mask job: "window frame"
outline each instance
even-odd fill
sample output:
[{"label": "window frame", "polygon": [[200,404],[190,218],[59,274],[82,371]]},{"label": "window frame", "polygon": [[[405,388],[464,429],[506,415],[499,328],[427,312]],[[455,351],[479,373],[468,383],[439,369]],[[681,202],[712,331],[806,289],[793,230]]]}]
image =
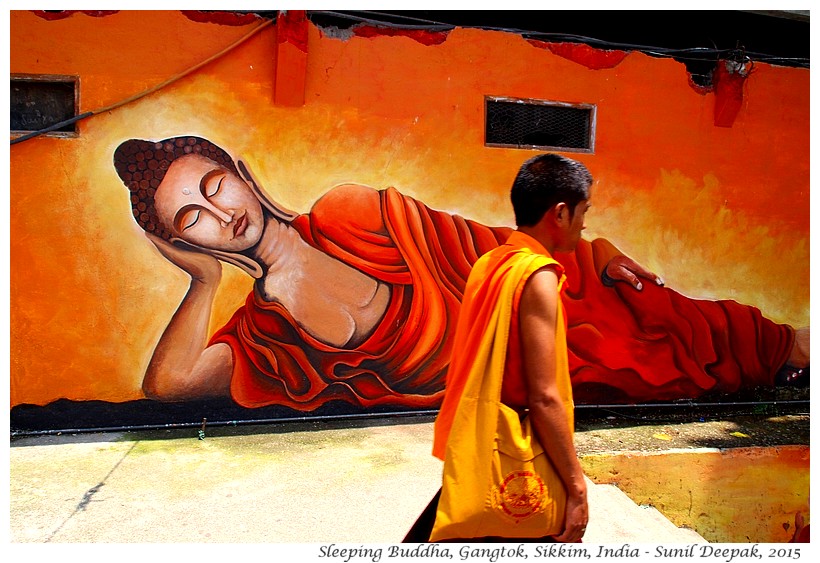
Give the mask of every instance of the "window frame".
[{"label": "window frame", "polygon": [[[80,101],[80,77],[76,75],[48,74],[11,73],[10,78],[10,83],[15,81],[26,82],[73,84],[73,115],[61,121],[77,117],[79,115]],[[41,134],[45,136],[59,138],[75,138],[79,137],[79,130],[76,121],[73,125],[74,131],[50,131]],[[9,131],[12,139],[31,134],[41,130],[23,130],[13,129]]]}]

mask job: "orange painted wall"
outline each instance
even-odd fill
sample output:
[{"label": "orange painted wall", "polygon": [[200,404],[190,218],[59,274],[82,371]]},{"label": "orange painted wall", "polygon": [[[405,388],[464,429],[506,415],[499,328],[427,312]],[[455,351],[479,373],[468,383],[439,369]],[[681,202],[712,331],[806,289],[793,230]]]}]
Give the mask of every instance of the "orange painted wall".
[{"label": "orange painted wall", "polygon": [[[182,134],[201,135],[244,157],[273,197],[292,209],[304,211],[332,185],[351,181],[379,188],[394,186],[432,206],[492,224],[513,224],[507,193],[516,169],[533,152],[483,146],[484,95],[520,97],[597,104],[598,114],[595,155],[573,155],[587,165],[597,180],[594,208],[588,219],[589,239],[603,235],[688,296],[730,299],[759,306],[769,318],[802,327],[809,321],[809,70],[757,64],[745,85],[743,106],[731,128],[714,127],[714,96],[691,88],[683,64],[633,52],[612,69],[592,70],[507,33],[456,28],[440,45],[424,45],[407,37],[333,38],[310,26],[304,106],[291,108],[273,103],[277,30],[272,25],[220,60],[149,97],[81,122],[75,139],[39,138],[11,146],[11,404],[46,404],[56,399],[124,401],[142,397],[140,381],[153,346],[187,288],[187,277],[157,254],[131,219],[126,192],[110,163],[114,148],[128,137],[155,139]],[[121,12],[101,18],[80,14],[49,22],[28,11],[10,12],[11,73],[79,75],[81,112],[97,109],[138,93],[206,59],[262,23],[234,26],[194,22],[178,11]],[[211,324],[216,329],[243,301],[252,284],[240,271],[226,268]]]}]

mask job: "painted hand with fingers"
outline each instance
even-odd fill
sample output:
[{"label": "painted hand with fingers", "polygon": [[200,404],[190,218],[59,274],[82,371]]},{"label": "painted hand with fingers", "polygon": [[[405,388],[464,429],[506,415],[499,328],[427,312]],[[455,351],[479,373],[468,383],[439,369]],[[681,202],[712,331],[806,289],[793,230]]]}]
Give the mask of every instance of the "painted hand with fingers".
[{"label": "painted hand with fingers", "polygon": [[622,255],[612,258],[607,265],[602,275],[602,282],[606,285],[611,287],[617,282],[621,281],[629,284],[638,291],[643,290],[643,284],[640,279],[643,278],[659,286],[663,286],[664,282],[661,277],[648,270],[630,258]]},{"label": "painted hand with fingers", "polygon": [[194,279],[199,281],[216,283],[220,281],[222,268],[218,260],[208,254],[194,250],[189,247],[181,246],[170,242],[150,233],[146,233],[146,237],[153,243],[163,257],[188,274]]}]

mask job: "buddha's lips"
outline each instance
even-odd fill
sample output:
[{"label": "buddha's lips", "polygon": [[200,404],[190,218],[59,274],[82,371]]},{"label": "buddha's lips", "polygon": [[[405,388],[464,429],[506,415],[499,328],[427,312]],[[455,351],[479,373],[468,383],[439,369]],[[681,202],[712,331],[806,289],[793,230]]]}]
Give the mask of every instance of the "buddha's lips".
[{"label": "buddha's lips", "polygon": [[246,214],[243,214],[236,222],[234,226],[233,233],[235,238],[242,235],[245,231],[247,227],[247,223]]}]

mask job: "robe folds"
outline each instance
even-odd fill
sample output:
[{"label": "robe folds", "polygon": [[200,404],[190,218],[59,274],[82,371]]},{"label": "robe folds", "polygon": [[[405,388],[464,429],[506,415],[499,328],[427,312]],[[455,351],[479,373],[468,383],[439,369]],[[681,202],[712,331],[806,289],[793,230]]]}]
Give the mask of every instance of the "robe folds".
[{"label": "robe folds", "polygon": [[[330,190],[315,203],[309,214],[300,215],[291,224],[308,244],[390,286],[390,302],[380,323],[362,343],[352,348],[338,348],[319,341],[300,327],[280,303],[263,301],[256,289],[209,343],[227,343],[233,352],[232,398],[243,407],[282,405],[310,412],[330,400],[342,400],[365,407],[388,405],[411,408],[438,408],[443,396],[447,369],[453,350],[453,335],[467,278],[477,258],[507,240],[513,229],[506,227],[489,227],[456,215],[434,210],[392,188],[380,191],[360,185],[341,185]],[[770,385],[791,350],[795,330],[764,318],[756,308],[729,301],[695,300],[646,282],[641,293],[622,283],[607,288],[600,275],[609,260],[620,252],[606,240],[590,241],[582,240],[574,253],[554,256],[564,267],[567,278],[564,305],[568,319],[569,363],[576,403],[629,403],[697,397],[709,391],[734,392],[743,386]]]}]

